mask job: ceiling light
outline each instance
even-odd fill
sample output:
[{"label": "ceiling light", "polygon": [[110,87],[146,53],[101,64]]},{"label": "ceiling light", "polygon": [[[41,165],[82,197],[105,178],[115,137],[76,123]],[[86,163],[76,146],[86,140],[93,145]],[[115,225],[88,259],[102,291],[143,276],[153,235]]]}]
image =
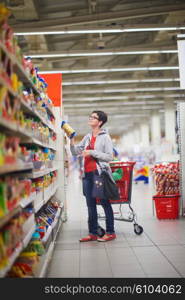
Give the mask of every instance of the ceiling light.
[{"label": "ceiling light", "polygon": [[157,91],[155,92],[162,91],[172,91],[181,90],[180,87],[154,87],[150,88],[141,88],[117,89],[100,89],[84,90],[86,89],[81,90],[79,89],[70,91],[70,90],[63,91],[63,94],[82,94],[86,94],[103,93],[119,93],[136,92],[152,92]]},{"label": "ceiling light", "polygon": [[[164,101],[133,101],[131,102],[124,102],[120,103],[120,107],[125,105],[129,106],[130,104],[130,106],[135,105],[146,105],[151,104],[149,105],[154,104],[154,105],[157,104],[164,104]],[[82,107],[94,106],[94,104],[93,103],[75,104],[76,103],[72,104],[65,104],[65,101],[64,104],[64,108]],[[105,107],[114,106],[114,103],[110,103],[105,105],[107,106]],[[103,101],[101,104],[98,105],[104,105]]]},{"label": "ceiling light", "polygon": [[149,82],[167,82],[180,81],[180,79],[178,78],[151,78],[147,79],[147,78],[145,79],[135,79],[117,80],[111,80],[93,81],[64,81],[62,82],[62,86],[80,85],[89,85],[106,84],[111,84],[128,83],[132,83]]},{"label": "ceiling light", "polygon": [[138,71],[146,71],[165,70],[177,70],[180,68],[177,66],[157,66],[155,67],[134,67],[116,68],[98,69],[84,69],[74,70],[76,69],[70,70],[71,69],[65,70],[57,70],[49,71],[51,70],[42,71],[38,71],[38,74],[54,74],[59,73],[63,74],[82,73],[90,73],[111,72],[119,72]]},{"label": "ceiling light", "polygon": [[[120,106],[120,109],[123,108],[123,112],[136,110],[138,111],[138,109],[142,110],[143,109],[155,109],[162,108],[162,106],[158,104],[159,105],[142,105],[138,104],[140,105],[136,105],[125,107]],[[65,108],[65,111],[70,112],[76,111],[74,112],[77,113],[78,111],[77,107],[79,106],[77,106],[73,107],[75,106],[71,107]],[[107,112],[109,109],[109,112],[117,112],[117,107],[111,106],[112,107],[107,107]],[[81,112],[81,110],[89,110],[89,106],[87,105],[83,106],[82,105],[79,109],[80,114]],[[90,105],[90,107],[95,107],[95,105]]]},{"label": "ceiling light", "polygon": [[161,96],[161,95],[153,97],[152,95],[144,95],[140,97],[138,96],[129,97],[121,96],[109,96],[91,97],[83,97],[67,98],[63,97],[63,101],[66,102],[70,102],[72,101],[75,105],[75,101],[80,101],[80,102],[84,101],[84,102],[88,101],[92,101],[109,100],[113,100],[111,101],[118,100],[138,99],[142,99],[157,98],[155,99],[164,98],[174,98],[176,97],[181,98],[179,97],[185,98],[185,95],[177,94],[171,94],[169,95]]},{"label": "ceiling light", "polygon": [[[91,96],[93,97],[82,97],[76,98],[78,97],[72,98],[67,98],[63,97],[63,101],[69,101],[67,102],[73,101],[74,104],[75,102],[76,101],[92,101],[109,100],[120,100],[137,99],[139,98],[137,97],[139,96],[134,97],[136,96],[131,97],[115,96],[105,96],[95,97]],[[174,97],[174,98],[177,97],[184,97],[184,95],[167,95],[164,97],[171,97],[169,98]],[[144,97],[144,96],[140,98],[139,99],[146,99],[150,98],[148,94],[147,97]],[[160,95],[161,96],[159,96],[154,97],[158,99],[161,98],[165,98]]]},{"label": "ceiling light", "polygon": [[145,51],[117,51],[107,52],[99,52],[79,53],[81,52],[75,53],[65,53],[41,54],[35,54],[25,55],[25,57],[38,58],[44,58],[65,57],[69,57],[88,56],[101,56],[120,55],[132,55],[151,54],[155,54],[174,53],[178,53],[178,50],[147,50]]},{"label": "ceiling light", "polygon": [[99,33],[118,33],[137,32],[157,31],[170,31],[185,30],[185,26],[176,26],[172,27],[160,27],[136,28],[124,28],[110,29],[106,28],[102,29],[97,29],[77,30],[69,30],[51,31],[43,31],[19,32],[15,32],[14,35],[19,35],[17,36],[24,35],[53,35],[72,34],[80,34]]}]

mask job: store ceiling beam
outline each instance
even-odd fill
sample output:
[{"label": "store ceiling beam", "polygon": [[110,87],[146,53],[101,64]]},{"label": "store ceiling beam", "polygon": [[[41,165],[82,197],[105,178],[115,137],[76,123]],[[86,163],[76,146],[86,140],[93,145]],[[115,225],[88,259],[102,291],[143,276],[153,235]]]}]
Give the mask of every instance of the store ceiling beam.
[{"label": "store ceiling beam", "polygon": [[[37,5],[35,1],[33,0],[26,0],[25,2],[24,0],[24,5],[14,6],[7,6],[13,14],[15,17],[17,21],[26,21],[26,22],[35,20],[33,21],[39,20],[39,15],[37,9]],[[8,0],[7,2],[9,2]]]},{"label": "store ceiling beam", "polygon": [[185,3],[181,3],[173,4],[166,3],[165,5],[158,5],[149,7],[141,8],[134,8],[126,10],[118,11],[114,12],[98,13],[86,15],[68,17],[49,20],[43,20],[36,22],[28,22],[27,26],[24,26],[24,30],[21,22],[14,25],[14,30],[18,31],[20,29],[24,31],[30,32],[30,30],[39,30],[43,27],[45,31],[49,28],[61,28],[65,26],[72,26],[77,25],[99,23],[107,21],[124,20],[140,18],[145,17],[165,15],[171,12],[176,12],[180,11],[181,12],[185,10]]},{"label": "store ceiling beam", "polygon": [[[159,41],[164,40],[166,36],[166,33],[163,31],[157,31],[159,32],[155,32],[154,35],[151,36],[152,42],[154,44]],[[144,64],[150,64],[152,60],[152,55],[147,55],[143,56],[139,56],[139,60],[141,65]],[[166,15],[166,17],[164,21],[164,25],[170,23],[174,21],[174,19],[173,14],[169,13],[171,14]],[[183,14],[179,14],[178,17],[179,22],[184,22],[184,16]],[[171,60],[168,59],[168,64],[175,63],[175,59]],[[137,77],[137,74],[132,73],[133,77]]]}]

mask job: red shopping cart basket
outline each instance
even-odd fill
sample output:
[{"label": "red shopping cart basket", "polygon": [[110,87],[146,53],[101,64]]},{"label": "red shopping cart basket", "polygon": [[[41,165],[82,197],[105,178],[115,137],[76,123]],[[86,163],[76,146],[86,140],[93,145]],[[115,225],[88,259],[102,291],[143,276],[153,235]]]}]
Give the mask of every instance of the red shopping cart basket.
[{"label": "red shopping cart basket", "polygon": [[[108,200],[113,204],[119,204],[120,206],[120,216],[118,217],[114,217],[115,220],[130,222],[133,222],[134,228],[134,232],[139,235],[143,232],[143,230],[142,226],[138,225],[136,221],[136,215],[132,207],[131,206],[131,200],[132,186],[133,170],[135,163],[136,162],[133,162],[112,161],[111,163],[110,161],[110,166],[113,173],[116,169],[121,168],[123,172],[123,175],[121,179],[116,181],[116,185],[117,185],[119,191],[120,199],[116,200]],[[122,204],[128,204],[130,212],[129,218],[125,218],[122,214],[122,212],[121,208]],[[105,232],[103,228],[99,225],[99,230],[100,234]],[[100,199],[97,199],[97,204],[101,204],[101,203]],[[102,218],[106,218],[104,217],[99,217]]]},{"label": "red shopping cart basket", "polygon": [[114,161],[110,163],[110,166],[113,173],[116,169],[121,168],[123,172],[123,175],[121,179],[117,181],[116,182],[117,187],[118,187],[120,198],[119,200],[110,200],[111,203],[116,203],[131,202],[132,183],[133,174],[133,170],[135,163],[136,162],[126,162],[118,161]]},{"label": "red shopping cart basket", "polygon": [[[113,161],[109,163],[112,171],[112,174],[116,169],[121,168],[123,172],[123,175],[121,179],[116,181],[116,185],[117,185],[119,191],[120,199],[116,200],[109,200],[112,204],[116,204],[125,202],[126,203],[130,203],[131,201],[132,184],[133,170],[135,163],[136,162],[127,162],[117,161]],[[100,199],[97,199],[97,204],[101,203],[100,202]]]},{"label": "red shopping cart basket", "polygon": [[174,195],[157,195],[153,196],[153,200],[155,201],[156,215],[158,219],[177,219],[179,215],[179,199],[180,195],[178,194]]}]

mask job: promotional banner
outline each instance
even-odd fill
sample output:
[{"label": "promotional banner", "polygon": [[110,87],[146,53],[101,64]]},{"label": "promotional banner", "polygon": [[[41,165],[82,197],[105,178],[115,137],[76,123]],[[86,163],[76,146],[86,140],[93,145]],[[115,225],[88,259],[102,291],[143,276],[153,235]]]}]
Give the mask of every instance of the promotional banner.
[{"label": "promotional banner", "polygon": [[60,73],[56,73],[58,74],[42,74],[41,77],[45,80],[48,85],[47,91],[48,93],[49,98],[52,100],[54,106],[59,107],[60,107],[62,103],[61,104],[62,98],[62,74]]}]

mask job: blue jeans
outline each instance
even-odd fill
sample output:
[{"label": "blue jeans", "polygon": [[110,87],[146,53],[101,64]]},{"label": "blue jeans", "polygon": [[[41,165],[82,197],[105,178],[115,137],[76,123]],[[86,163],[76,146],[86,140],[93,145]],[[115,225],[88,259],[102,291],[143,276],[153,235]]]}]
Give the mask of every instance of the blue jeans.
[{"label": "blue jeans", "polygon": [[[97,235],[98,220],[97,211],[96,198],[92,198],[93,178],[93,172],[88,172],[84,174],[86,175],[83,179],[83,193],[86,198],[86,200],[88,211],[88,223],[89,233],[95,235]],[[114,221],[113,210],[111,205],[107,199],[101,199],[101,201],[100,202],[104,210],[106,219],[106,233],[111,234],[115,233],[114,232]]]}]

